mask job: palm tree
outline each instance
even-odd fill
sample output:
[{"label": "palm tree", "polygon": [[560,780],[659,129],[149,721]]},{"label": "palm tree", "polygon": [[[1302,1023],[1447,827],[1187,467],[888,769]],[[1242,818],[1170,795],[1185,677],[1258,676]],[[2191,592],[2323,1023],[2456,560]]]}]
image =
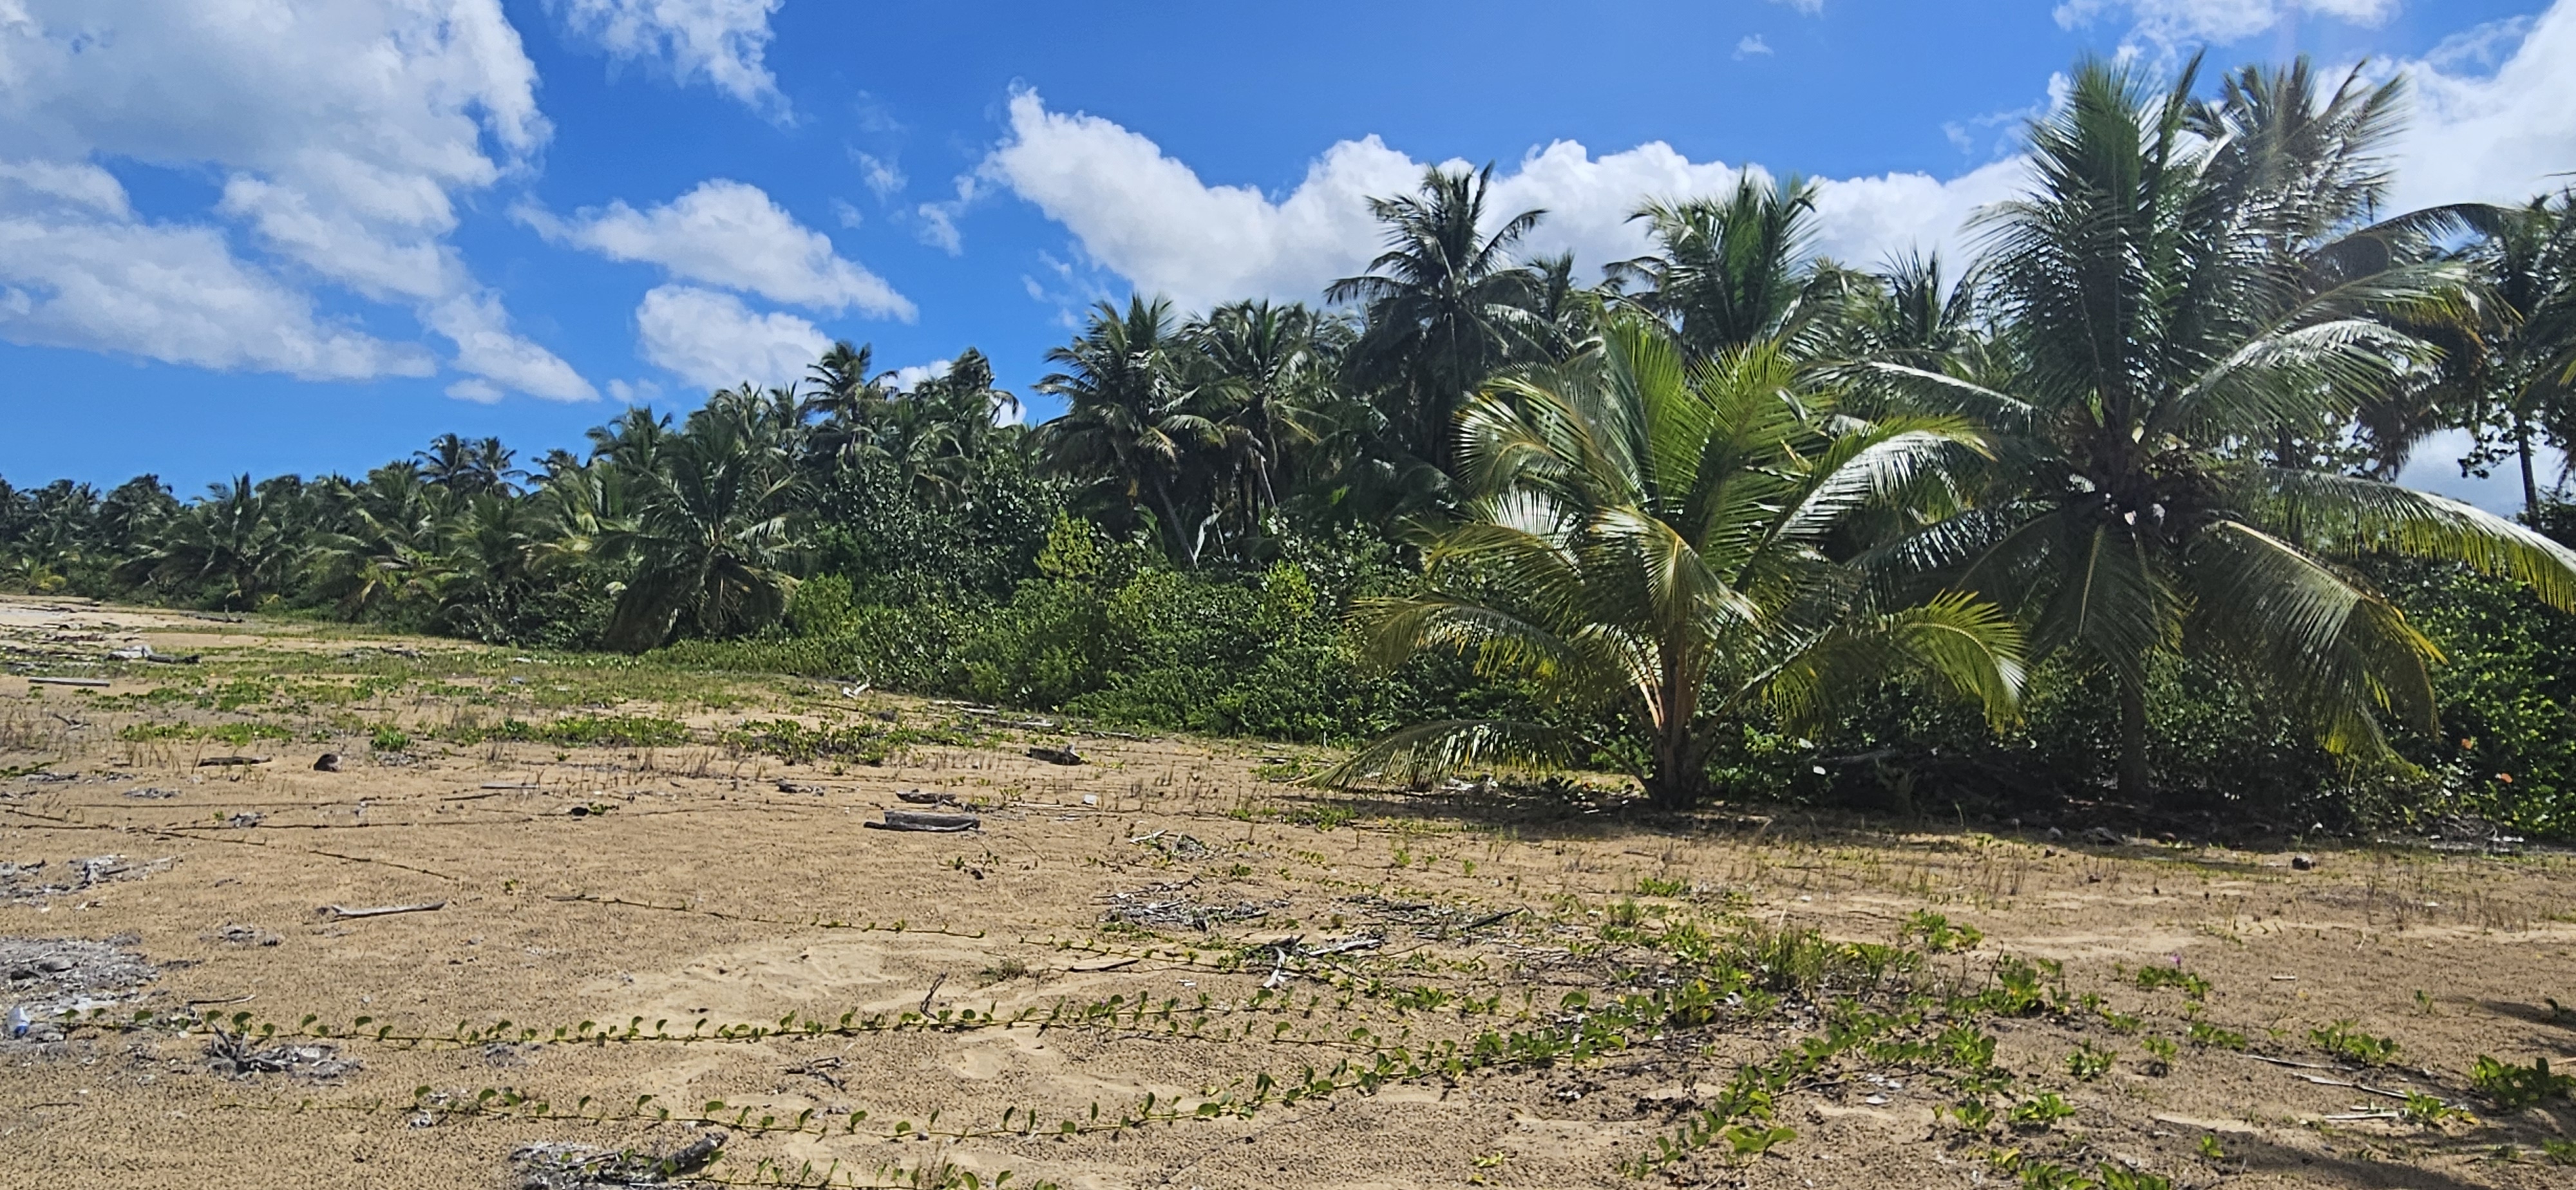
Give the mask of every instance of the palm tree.
[{"label": "palm tree", "polygon": [[817,456],[846,467],[876,454],[878,430],[888,399],[893,372],[873,372],[872,344],[854,347],[846,341],[836,341],[808,371],[809,391],[801,406],[801,416],[819,419],[810,439]]},{"label": "palm tree", "polygon": [[1190,363],[1201,375],[1193,386],[1193,409],[1202,416],[1226,474],[1222,480],[1247,538],[1257,538],[1260,523],[1277,505],[1292,481],[1292,455],[1317,443],[1320,412],[1334,397],[1333,378],[1348,332],[1340,321],[1321,316],[1301,303],[1275,304],[1263,299],[1220,306],[1182,332],[1193,350]]},{"label": "palm tree", "polygon": [[1571,252],[1533,259],[1526,268],[1531,284],[1528,307],[1503,311],[1518,340],[1513,354],[1520,359],[1544,363],[1561,363],[1597,346],[1605,309],[1604,291],[1579,285],[1575,280],[1575,258]]},{"label": "palm tree", "polygon": [[[1870,423],[1838,414],[1830,392],[1799,389],[1797,365],[1770,342],[1692,363],[1659,325],[1632,314],[1614,321],[1600,354],[1495,380],[1462,414],[1462,475],[1471,492],[1459,521],[1427,548],[1425,592],[1362,605],[1372,656],[1388,665],[1429,649],[1464,653],[1487,678],[1522,678],[1574,710],[1622,713],[1647,736],[1646,792],[1657,807],[1683,809],[1701,797],[1719,728],[1760,705],[1806,721],[1843,693],[1877,683],[1891,665],[1910,665],[1976,698],[1999,720],[2012,715],[2020,676],[2018,631],[2002,610],[1953,594],[1895,607],[1877,602],[1865,569],[1828,553],[1829,540],[1853,513],[1941,482],[1946,464],[1977,449],[1978,435],[1963,417],[1915,416]],[[1334,773],[1341,780],[1384,771],[1415,778],[1468,762],[1570,759],[1579,754],[1575,734],[1559,726],[1509,721],[1449,721],[1411,727],[1357,753]]]},{"label": "palm tree", "polygon": [[658,469],[635,474],[638,485],[632,519],[609,530],[600,551],[633,565],[603,643],[619,651],[640,652],[661,644],[683,621],[701,636],[730,636],[777,622],[795,585],[787,570],[801,508],[802,480],[796,467],[802,422],[791,393],[744,389],[718,393],[661,446]]},{"label": "palm tree", "polygon": [[127,581],[186,587],[210,594],[226,609],[256,609],[268,596],[285,591],[304,552],[303,528],[307,521],[292,505],[302,496],[301,485],[271,479],[255,486],[245,473],[229,485],[212,485],[208,497],[185,509],[147,551],[118,568]]},{"label": "palm tree", "polygon": [[1768,187],[1747,173],[1728,198],[1647,202],[1632,218],[1646,222],[1660,252],[1609,266],[1613,279],[1643,283],[1645,290],[1632,301],[1669,320],[1693,355],[1708,357],[1767,338],[1796,342],[1800,328],[1823,307],[1809,292],[1823,274],[1812,266],[1816,188],[1794,177]]},{"label": "palm tree", "polygon": [[2563,448],[2576,440],[2576,348],[2576,191],[2535,198],[2521,208],[2494,212],[2481,229],[2487,234],[2464,254],[2479,280],[2499,300],[2474,350],[2455,352],[2459,381],[2477,394],[2475,418],[2501,440],[2481,455],[2484,462],[2507,455],[2517,461],[2526,518],[2538,513],[2540,495],[2534,460],[2535,440],[2546,435]]},{"label": "palm tree", "polygon": [[[2291,108],[2250,100],[2294,90],[2287,78],[2231,89],[2214,110],[2193,103],[2191,70],[2160,96],[2127,67],[2092,61],[2078,71],[2063,110],[2034,124],[2032,190],[1983,214],[1986,254],[1981,264],[2011,364],[1994,384],[1892,363],[1878,368],[1927,405],[1975,412],[2002,434],[1995,480],[1973,509],[1941,521],[1887,556],[1945,566],[1951,582],[2014,607],[2029,620],[2035,652],[2065,649],[2109,674],[2119,694],[2119,789],[2133,799],[2147,796],[2146,689],[2152,659],[2187,648],[2227,660],[2313,715],[2326,746],[2342,755],[2385,756],[2377,712],[2430,721],[2432,645],[2359,575],[2335,560],[2375,549],[2450,560],[2523,579],[2556,606],[2576,607],[2576,555],[2534,532],[2455,501],[2311,466],[2274,448],[2284,429],[2336,424],[2426,359],[2425,345],[2390,324],[2456,318],[2464,303],[2465,270],[2440,260],[2422,235],[2429,216],[2364,224],[2377,199],[2374,156],[2389,94],[2348,78],[2339,90]],[[2293,118],[2345,129],[2334,136],[2281,136],[2266,122]],[[2213,141],[2194,128],[2242,133]]]},{"label": "palm tree", "polygon": [[1370,199],[1371,211],[1385,227],[1386,250],[1372,261],[1364,275],[1337,280],[1325,291],[1329,302],[1363,302],[1367,328],[1349,358],[1362,385],[1387,391],[1396,405],[1388,413],[1415,454],[1446,471],[1454,441],[1454,412],[1473,390],[1510,359],[1515,313],[1531,306],[1535,279],[1513,263],[1510,252],[1543,218],[1543,210],[1521,211],[1485,232],[1492,165],[1478,172],[1427,170],[1417,195]]},{"label": "palm tree", "polygon": [[336,598],[343,616],[352,620],[384,604],[432,596],[450,567],[442,549],[447,520],[463,499],[426,483],[414,463],[397,462],[372,470],[363,484],[337,480],[326,485],[322,499],[333,508],[324,518],[332,526],[317,535],[307,562],[317,591]]},{"label": "palm tree", "polygon": [[146,474],[136,477],[110,491],[102,500],[98,511],[97,532],[102,544],[114,554],[124,556],[137,549],[181,511],[181,506],[169,489],[156,475]]},{"label": "palm tree", "polygon": [[1065,398],[1068,412],[1038,429],[1037,447],[1044,471],[1089,483],[1095,494],[1110,497],[1112,509],[1148,506],[1172,558],[1193,567],[1204,544],[1208,517],[1183,514],[1185,440],[1197,427],[1181,410],[1188,395],[1174,351],[1177,345],[1169,301],[1137,295],[1123,314],[1107,301],[1096,304],[1084,334],[1070,344],[1050,349],[1046,359],[1064,370],[1042,377],[1037,390]]},{"label": "palm tree", "polygon": [[1832,319],[1819,353],[1824,358],[1898,363],[1917,368],[1977,378],[1992,366],[1990,327],[1981,314],[1978,279],[1970,277],[1951,282],[1938,255],[1905,253],[1887,262],[1880,272],[1849,288],[1847,309]]},{"label": "palm tree", "polygon": [[515,452],[505,447],[496,436],[470,441],[448,432],[433,439],[430,448],[414,453],[424,480],[467,497],[491,491],[515,492],[512,481],[525,475],[512,466]]},{"label": "palm tree", "polygon": [[606,460],[633,473],[649,473],[659,469],[661,454],[672,435],[672,420],[669,414],[657,414],[646,408],[630,407],[607,425],[590,428],[586,433],[592,445],[591,455],[594,460]]}]

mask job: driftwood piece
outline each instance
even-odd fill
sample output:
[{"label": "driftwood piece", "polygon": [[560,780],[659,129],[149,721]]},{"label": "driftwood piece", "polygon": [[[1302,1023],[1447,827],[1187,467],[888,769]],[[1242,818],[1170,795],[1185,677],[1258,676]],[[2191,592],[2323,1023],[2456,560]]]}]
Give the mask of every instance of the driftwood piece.
[{"label": "driftwood piece", "polygon": [[197,762],[197,767],[227,767],[255,765],[269,763],[270,757],[264,757],[237,755],[229,755],[203,758]]},{"label": "driftwood piece", "polygon": [[334,904],[321,907],[320,911],[335,920],[372,917],[441,910],[449,903],[445,899],[441,901],[389,906],[349,908]]},{"label": "driftwood piece", "polygon": [[32,684],[42,684],[89,688],[106,688],[112,685],[110,681],[103,679],[64,677],[31,677],[27,680]]},{"label": "driftwood piece", "polygon": [[1034,746],[1027,749],[1026,754],[1031,758],[1050,763],[1068,766],[1077,766],[1085,763],[1085,759],[1071,747]]},{"label": "driftwood piece", "polygon": [[979,829],[981,817],[968,813],[940,813],[889,809],[884,812],[884,822],[863,822],[865,828],[902,831],[931,832],[957,832]]},{"label": "driftwood piece", "polygon": [[895,796],[905,803],[928,805],[957,804],[958,800],[953,794],[945,792],[934,792],[915,789],[898,791]]}]

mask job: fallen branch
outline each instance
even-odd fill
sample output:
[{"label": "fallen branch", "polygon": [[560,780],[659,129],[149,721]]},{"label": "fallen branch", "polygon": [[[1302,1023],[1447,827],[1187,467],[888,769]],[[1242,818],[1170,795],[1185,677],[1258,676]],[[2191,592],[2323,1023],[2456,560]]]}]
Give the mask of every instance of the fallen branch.
[{"label": "fallen branch", "polygon": [[2314,1070],[2335,1070],[2341,1068],[2330,1065],[2296,1061],[2265,1056],[2260,1054],[2246,1053],[2245,1056],[2254,1060],[2278,1066]]},{"label": "fallen branch", "polygon": [[962,813],[936,813],[888,809],[883,812],[883,822],[863,822],[861,826],[871,829],[924,832],[958,832],[979,829],[980,817],[974,814]]},{"label": "fallen branch", "polygon": [[2403,1101],[2411,1098],[2408,1094],[2374,1087],[2350,1081],[2332,1079],[2306,1074],[2299,1074],[2292,1076],[2307,1082],[2318,1085],[2359,1090],[2366,1093]]},{"label": "fallen branch", "polygon": [[1071,747],[1034,746],[1027,749],[1026,753],[1029,757],[1049,763],[1066,766],[1078,766],[1085,763],[1085,759]]},{"label": "fallen branch", "polygon": [[271,758],[239,755],[230,755],[204,758],[197,762],[197,767],[226,767],[255,765],[269,763]]},{"label": "fallen branch", "polygon": [[1469,933],[1481,928],[1501,922],[1524,911],[1523,907],[1515,907],[1480,918],[1457,928],[1457,933]]},{"label": "fallen branch", "polygon": [[106,688],[112,685],[110,681],[102,679],[59,677],[31,677],[27,680],[32,684],[42,684],[91,688]]},{"label": "fallen branch", "polygon": [[440,901],[377,907],[348,908],[335,904],[322,906],[320,912],[327,914],[333,920],[351,919],[440,910],[447,906],[448,901]]},{"label": "fallen branch", "polygon": [[1360,936],[1327,946],[1303,949],[1301,953],[1307,957],[1322,957],[1341,954],[1361,950],[1379,948],[1383,943],[1383,937]]}]

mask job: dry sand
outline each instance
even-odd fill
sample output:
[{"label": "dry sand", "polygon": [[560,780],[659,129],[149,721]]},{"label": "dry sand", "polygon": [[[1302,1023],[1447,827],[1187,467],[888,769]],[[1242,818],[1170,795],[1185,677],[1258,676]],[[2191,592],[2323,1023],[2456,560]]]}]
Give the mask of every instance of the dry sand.
[{"label": "dry sand", "polygon": [[[718,1178],[759,1179],[764,1158],[860,1185],[933,1181],[945,1170],[1069,1187],[1611,1186],[1733,1075],[1821,1027],[1813,1005],[1652,1036],[1585,1059],[1393,1078],[1259,1110],[1057,1137],[1059,1123],[1250,1092],[1265,1074],[1283,1083],[1380,1050],[1562,1022],[1566,997],[1650,990],[1658,959],[1603,932],[1627,920],[1820,928],[1831,939],[1886,944],[1923,908],[1985,935],[1920,978],[1986,987],[2001,956],[2060,960],[2075,1008],[1984,1022],[2015,1082],[1997,1109],[2052,1091],[2074,1108],[2051,1128],[1965,1130],[1933,1110],[1960,1097],[1941,1071],[1844,1059],[1780,1098],[1774,1118],[1796,1136],[1745,1159],[1722,1140],[1645,1183],[1883,1188],[2020,1184],[1998,1152],[2090,1174],[2106,1161],[2194,1186],[2548,1187],[2576,1184],[2541,1148],[2576,1131],[2569,1101],[2498,1112],[2467,1085],[2478,1055],[2575,1067],[2576,968],[2576,869],[2564,855],[2493,857],[2386,848],[2270,852],[2026,837],[1749,812],[1676,825],[1478,795],[1346,799],[1272,781],[1290,750],[1231,742],[1073,737],[1000,715],[971,745],[908,744],[880,765],[794,764],[713,741],[746,719],[940,726],[962,711],[777,678],[697,679],[318,628],[22,600],[0,603],[0,661],[109,679],[105,690],[0,681],[0,1004],[36,1006],[27,1037],[0,1040],[0,1187],[467,1187],[524,1185],[514,1152],[546,1144],[672,1152],[710,1129],[634,1118],[634,1105],[788,1125],[811,1109],[812,1132],[729,1130]],[[462,723],[608,713],[683,718],[695,741],[659,749],[433,741]],[[1090,1024],[803,1034],[803,1024],[923,1011],[1094,1012]],[[913,788],[981,806],[982,830],[948,836],[861,829]],[[2388,1066],[2346,1070],[2309,1039],[2334,1021],[2400,1045]],[[2246,1036],[2255,1055],[2183,1043],[2169,1073],[2151,1073],[2144,1038],[2184,1039],[2192,1018]],[[640,1019],[644,1031],[764,1025],[760,1038],[553,1043]],[[224,1042],[205,1028],[241,1012],[290,1032],[309,1017],[342,1036]],[[198,1026],[59,1030],[46,1017],[65,1005]],[[2204,1005],[2134,979],[2143,966],[2180,967],[2209,981]],[[2391,1119],[2403,1101],[2364,1088],[2439,1096],[2477,1119]],[[140,642],[203,664],[65,666]],[[1199,1037],[1156,1018],[1096,1017],[1110,1003],[1177,1002]],[[1071,741],[1090,761],[1072,768],[1029,760],[1027,746]],[[2069,1073],[2079,1043],[2115,1055],[2096,1078]],[[422,741],[378,757],[369,734],[391,724]],[[328,911],[436,904],[441,908],[352,918]],[[179,733],[232,723],[241,746]],[[225,683],[282,671],[267,694]],[[232,753],[268,763],[201,768]]]}]

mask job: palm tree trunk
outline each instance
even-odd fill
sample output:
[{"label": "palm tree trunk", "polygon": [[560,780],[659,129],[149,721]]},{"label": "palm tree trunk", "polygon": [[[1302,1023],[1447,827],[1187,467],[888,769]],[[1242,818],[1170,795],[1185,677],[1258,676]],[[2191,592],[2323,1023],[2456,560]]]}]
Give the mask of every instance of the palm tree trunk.
[{"label": "palm tree trunk", "polygon": [[2514,429],[2524,498],[2526,520],[2536,516],[2538,503],[2534,469],[2531,433],[2526,414],[2517,408],[2514,414]]},{"label": "palm tree trunk", "polygon": [[1705,783],[1688,730],[1665,730],[1656,740],[1650,769],[1644,783],[1649,804],[1655,809],[1670,812],[1687,811],[1696,805],[1705,791]]},{"label": "palm tree trunk", "polygon": [[1693,808],[1706,791],[1705,768],[1706,749],[1693,730],[1699,709],[1698,685],[1672,676],[1683,671],[1679,657],[1668,651],[1662,659],[1666,685],[1656,701],[1662,702],[1650,769],[1645,784],[1650,804],[1659,810],[1679,812]]},{"label": "palm tree trunk", "polygon": [[2121,679],[2120,684],[2119,752],[2117,779],[2118,791],[2124,800],[2134,803],[2144,802],[2150,794],[2150,782],[2146,751],[2147,745],[2147,720],[2143,682]]},{"label": "palm tree trunk", "polygon": [[[1187,535],[1189,531],[1182,523],[1165,482],[1157,475],[1152,484],[1153,492],[1165,523],[1173,551],[1178,555],[1184,569],[1195,570],[1198,554],[1198,547]],[[1204,533],[1204,526],[1200,527],[1200,534]]]}]

